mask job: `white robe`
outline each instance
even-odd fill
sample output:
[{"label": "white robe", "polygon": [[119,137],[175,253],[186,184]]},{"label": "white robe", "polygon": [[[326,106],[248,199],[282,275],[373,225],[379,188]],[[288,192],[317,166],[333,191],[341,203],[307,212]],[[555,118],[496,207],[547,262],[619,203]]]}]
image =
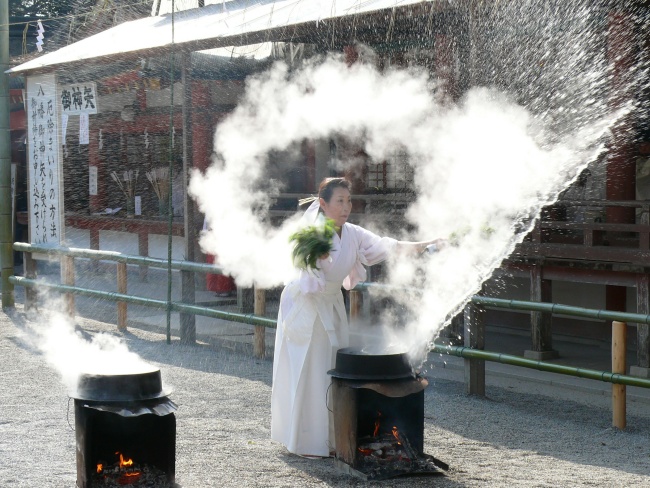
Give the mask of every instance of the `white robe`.
[{"label": "white robe", "polygon": [[304,455],[327,456],[334,447],[333,435],[330,431],[330,416],[327,397],[330,381],[327,371],[333,368],[337,349],[348,346],[349,328],[341,290],[342,283],[346,289],[352,289],[357,283],[366,279],[365,265],[372,265],[385,260],[397,241],[390,238],[380,237],[358,226],[347,223],[343,225],[341,237],[335,234],[329,258],[318,261],[319,271],[301,271],[300,276],[286,286],[281,296],[275,342],[271,407],[272,418],[271,438],[285,445],[290,452]]}]

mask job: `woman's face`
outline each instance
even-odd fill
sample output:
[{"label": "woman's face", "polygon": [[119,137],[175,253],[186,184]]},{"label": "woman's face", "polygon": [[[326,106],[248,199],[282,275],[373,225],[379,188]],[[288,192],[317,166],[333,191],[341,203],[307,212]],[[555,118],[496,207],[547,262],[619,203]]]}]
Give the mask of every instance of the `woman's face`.
[{"label": "woman's face", "polygon": [[350,214],[352,206],[351,195],[348,189],[340,187],[336,187],[333,191],[330,201],[326,202],[322,197],[320,200],[320,205],[323,212],[326,217],[334,220],[337,226],[341,228],[347,220]]}]

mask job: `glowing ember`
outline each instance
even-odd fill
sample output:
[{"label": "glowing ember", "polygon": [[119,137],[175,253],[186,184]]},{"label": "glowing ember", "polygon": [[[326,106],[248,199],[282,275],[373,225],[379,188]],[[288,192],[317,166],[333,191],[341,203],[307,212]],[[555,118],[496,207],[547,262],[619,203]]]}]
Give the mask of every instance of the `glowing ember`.
[{"label": "glowing ember", "polygon": [[106,466],[102,463],[97,463],[97,473],[104,483],[110,482],[111,480],[118,485],[131,485],[137,482],[143,474],[141,470],[136,467],[134,461],[130,458],[126,457],[118,451],[114,453],[120,458],[114,464]]},{"label": "glowing ember", "polygon": [[398,442],[396,443],[399,445],[401,445],[400,438],[398,430],[396,426],[393,426],[392,429],[392,434]]},{"label": "glowing ember", "polygon": [[141,472],[134,472],[130,473],[125,473],[118,478],[117,482],[121,485],[128,485],[133,484],[137,482],[141,476]]}]

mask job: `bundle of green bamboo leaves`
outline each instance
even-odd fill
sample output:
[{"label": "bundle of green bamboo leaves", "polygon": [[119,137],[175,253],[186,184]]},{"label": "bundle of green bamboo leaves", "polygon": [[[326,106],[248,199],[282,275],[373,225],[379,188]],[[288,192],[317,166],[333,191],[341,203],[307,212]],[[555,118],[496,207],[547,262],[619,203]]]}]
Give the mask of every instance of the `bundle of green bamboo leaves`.
[{"label": "bundle of green bamboo leaves", "polygon": [[333,236],[336,231],[335,221],[331,219],[319,219],[319,222],[314,225],[301,229],[290,236],[290,240],[294,245],[292,254],[294,265],[301,269],[318,269],[317,260],[328,253],[332,250],[332,240]]}]

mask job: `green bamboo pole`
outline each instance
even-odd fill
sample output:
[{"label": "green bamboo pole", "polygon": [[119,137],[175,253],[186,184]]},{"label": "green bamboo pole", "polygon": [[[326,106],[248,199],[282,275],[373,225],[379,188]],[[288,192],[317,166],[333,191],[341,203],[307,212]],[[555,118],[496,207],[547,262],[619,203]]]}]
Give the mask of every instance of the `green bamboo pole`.
[{"label": "green bamboo pole", "polygon": [[54,283],[17,276],[11,276],[10,281],[14,284],[20,286],[46,288],[57,292],[74,294],[113,301],[121,301],[132,304],[165,310],[169,307],[172,312],[187,313],[220,319],[228,321],[253,325],[259,325],[272,328],[276,328],[276,320],[251,314],[243,314],[218,310],[201,306],[163,300],[141,297],[115,292],[110,292]]},{"label": "green bamboo pole", "polygon": [[[533,360],[517,356],[469,348],[464,346],[454,346],[434,344],[430,351],[470,359],[477,359],[533,369],[612,383],[645,388],[650,388],[650,379],[641,378],[610,372],[579,368]],[[13,276],[9,279],[16,285],[28,287],[42,287],[64,293],[72,293],[97,298],[119,301],[166,310],[170,303],[165,300],[159,300],[134,296],[120,293],[94,290],[73,286],[57,284]],[[170,307],[173,311],[205,316],[252,325],[259,325],[273,328],[277,326],[275,320],[251,314],[243,314],[223,311],[202,307],[195,305],[173,302]]]},{"label": "green bamboo pole", "polygon": [[11,159],[9,119],[10,115],[9,102],[9,89],[8,76],[4,72],[9,69],[9,10],[7,1],[1,1],[0,6],[0,231],[1,303],[3,309],[15,307],[14,286],[9,280],[13,273],[14,265],[12,248],[13,230],[11,187]]},{"label": "green bamboo pole", "polygon": [[76,258],[82,258],[98,260],[112,261],[135,265],[142,265],[160,269],[166,269],[171,265],[171,269],[210,273],[223,274],[222,269],[216,265],[178,260],[172,260],[135,255],[128,255],[113,251],[106,251],[76,248],[60,247],[51,247],[34,244],[22,243],[16,242],[13,247],[17,251],[44,254],[51,256],[67,255]]},{"label": "green bamboo pole", "polygon": [[[136,265],[145,265],[156,268],[167,268],[168,262],[172,269],[222,274],[222,270],[216,265],[175,260],[169,261],[163,259],[132,255],[127,255],[111,251],[97,251],[93,250],[62,247],[48,247],[35,244],[21,243],[14,243],[14,249],[23,252],[41,253],[55,256],[62,255],[68,255],[78,258],[83,258],[121,262]],[[503,299],[480,296],[475,296],[470,300],[475,304],[515,310],[547,312],[601,320],[613,320],[630,323],[639,323],[650,324],[650,314],[643,314],[611,311],[599,309],[591,309],[553,303],[545,303]],[[370,283],[360,283],[353,289],[358,290],[364,290],[372,288],[397,289],[396,287],[392,287]]]}]

